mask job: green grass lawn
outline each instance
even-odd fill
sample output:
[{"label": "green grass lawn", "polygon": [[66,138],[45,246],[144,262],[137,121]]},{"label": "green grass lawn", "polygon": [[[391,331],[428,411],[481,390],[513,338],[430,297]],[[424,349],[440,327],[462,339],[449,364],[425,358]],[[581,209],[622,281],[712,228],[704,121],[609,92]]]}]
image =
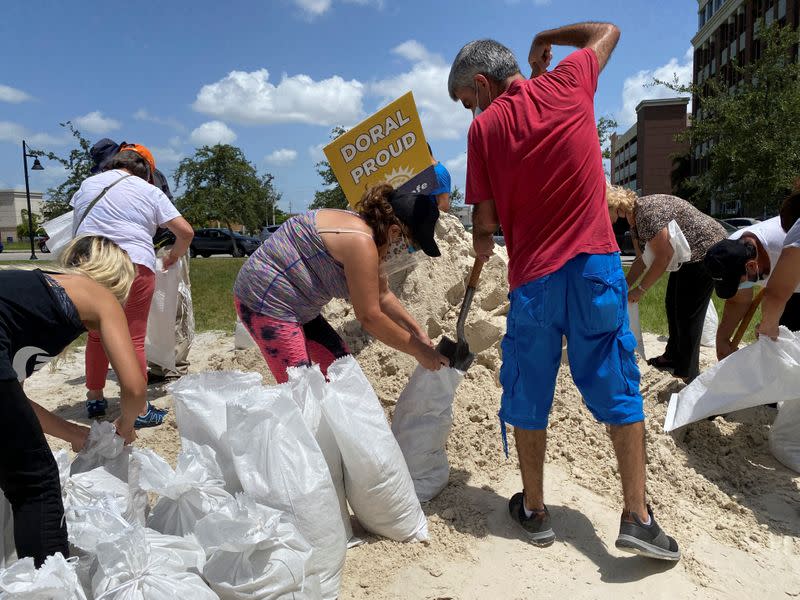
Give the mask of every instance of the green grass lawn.
[{"label": "green grass lawn", "polygon": [[[667,285],[668,275],[664,274],[648,291],[640,302],[640,316],[643,330],[660,335],[667,335],[668,328],[664,302]],[[754,328],[761,318],[761,310],[759,306],[743,338],[743,343],[748,343],[755,340]],[[717,309],[718,314],[721,318],[724,301],[713,294],[712,299]]]},{"label": "green grass lawn", "polygon": [[[30,240],[23,240],[25,241],[7,242],[3,242],[4,251],[23,251],[27,250],[30,251]],[[38,245],[35,244],[35,251],[39,253]]]},{"label": "green grass lawn", "polygon": [[236,277],[245,259],[232,258],[212,259],[197,258],[191,259],[190,270],[194,315],[195,315],[196,331],[216,330],[233,331],[236,316],[233,301],[233,285]]}]

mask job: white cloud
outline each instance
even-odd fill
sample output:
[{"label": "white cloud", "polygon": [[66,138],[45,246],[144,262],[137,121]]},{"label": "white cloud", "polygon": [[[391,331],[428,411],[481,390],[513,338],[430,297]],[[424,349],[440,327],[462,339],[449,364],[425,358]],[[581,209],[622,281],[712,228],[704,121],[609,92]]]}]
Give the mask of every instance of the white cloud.
[{"label": "white cloud", "polygon": [[145,109],[139,109],[133,114],[134,119],[153,123],[169,127],[181,132],[186,130],[185,126],[176,119],[172,117],[166,118],[159,117],[151,114]]},{"label": "white cloud", "polygon": [[287,149],[283,149],[275,150],[264,158],[264,161],[269,164],[277,166],[286,166],[294,162],[298,155],[297,151],[292,149]]},{"label": "white cloud", "polygon": [[114,119],[104,116],[101,111],[94,111],[85,115],[76,117],[73,120],[78,129],[91,133],[98,134],[104,134],[121,127],[121,123]]},{"label": "white cloud", "polygon": [[22,91],[12,87],[4,85],[0,85],[0,101],[11,103],[20,103],[33,99],[30,95]]},{"label": "white cloud", "polygon": [[170,146],[153,146],[150,148],[156,162],[159,167],[163,164],[176,164],[185,156],[180,150]]},{"label": "white cloud", "polygon": [[413,92],[426,137],[431,140],[442,139],[457,139],[465,137],[471,118],[471,113],[450,99],[447,89],[447,83],[450,67],[441,56],[430,52],[422,44],[415,40],[409,40],[392,49],[394,54],[412,63],[411,70],[374,83],[369,87],[373,93],[382,97],[384,103],[394,100],[409,90]]},{"label": "white cloud", "polygon": [[453,187],[458,186],[463,193],[465,187],[467,160],[467,156],[466,152],[463,152],[453,158],[442,162],[449,172],[451,176]]},{"label": "white cloud", "polygon": [[332,2],[331,0],[294,0],[295,4],[300,8],[310,17],[315,17],[323,14],[330,9]]},{"label": "white cloud", "polygon": [[337,75],[317,82],[306,75],[283,76],[277,86],[269,82],[269,73],[265,68],[253,72],[233,71],[220,81],[202,87],[193,106],[196,111],[231,121],[248,124],[302,123],[329,126],[358,120],[362,113],[363,84],[355,80],[346,81]]},{"label": "white cloud", "polygon": [[325,146],[329,144],[327,142],[311,146],[307,149],[310,157],[315,164],[319,162],[327,160],[323,150]]},{"label": "white cloud", "polygon": [[636,107],[643,99],[659,99],[675,97],[677,93],[662,86],[650,86],[654,79],[671,82],[677,77],[679,84],[690,84],[693,76],[693,50],[689,47],[682,60],[673,57],[668,63],[651,70],[642,70],[624,80],[622,93],[623,107],[616,118],[621,129],[627,129],[636,122]]},{"label": "white cloud", "polygon": [[41,146],[64,145],[68,140],[64,137],[58,137],[43,133],[32,133],[22,126],[12,122],[4,121],[0,121],[0,142],[8,142],[18,144],[24,139],[29,146]]},{"label": "white cloud", "polygon": [[229,144],[236,140],[237,136],[225,123],[216,120],[204,123],[190,133],[190,141],[197,146],[202,146],[206,145],[211,146],[218,144]]}]

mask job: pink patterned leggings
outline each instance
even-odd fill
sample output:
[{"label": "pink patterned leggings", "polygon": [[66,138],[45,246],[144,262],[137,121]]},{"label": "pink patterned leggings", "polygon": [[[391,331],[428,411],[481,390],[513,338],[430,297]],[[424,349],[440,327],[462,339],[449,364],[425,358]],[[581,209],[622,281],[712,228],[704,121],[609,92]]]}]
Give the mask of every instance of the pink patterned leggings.
[{"label": "pink patterned leggings", "polygon": [[320,315],[308,323],[302,324],[279,320],[254,312],[235,297],[235,307],[240,319],[255,341],[278,383],[288,382],[287,369],[292,367],[318,364],[325,375],[332,362],[351,353],[346,344],[326,320]]}]

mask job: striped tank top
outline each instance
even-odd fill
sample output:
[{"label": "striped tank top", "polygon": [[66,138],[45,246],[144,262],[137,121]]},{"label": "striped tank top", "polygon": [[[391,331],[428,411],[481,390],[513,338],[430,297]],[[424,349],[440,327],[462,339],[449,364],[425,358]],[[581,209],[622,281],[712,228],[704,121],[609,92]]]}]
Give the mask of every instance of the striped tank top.
[{"label": "striped tank top", "polygon": [[234,293],[238,300],[255,312],[275,319],[292,322],[307,323],[319,315],[323,307],[334,298],[349,299],[349,292],[343,266],[329,254],[316,227],[317,209],[290,218],[258,248],[244,264],[237,277],[234,287]]}]

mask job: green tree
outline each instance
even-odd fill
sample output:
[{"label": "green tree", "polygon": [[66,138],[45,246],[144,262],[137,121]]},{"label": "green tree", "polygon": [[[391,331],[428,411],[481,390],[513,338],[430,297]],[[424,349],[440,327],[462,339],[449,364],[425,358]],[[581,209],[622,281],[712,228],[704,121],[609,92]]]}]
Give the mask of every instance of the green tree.
[{"label": "green tree", "polygon": [[[349,204],[343,191],[328,161],[322,161],[315,164],[317,172],[322,179],[324,188],[315,192],[313,201],[309,206],[310,209],[330,208],[343,209],[349,208]],[[344,127],[338,126],[331,130],[330,139],[334,140],[347,131]]]},{"label": "green tree", "polygon": [[221,221],[230,230],[234,224],[242,224],[250,231],[257,231],[267,220],[271,210],[275,211],[280,195],[274,190],[272,174],[259,175],[256,169],[245,157],[240,148],[226,144],[218,144],[213,146],[204,146],[196,150],[193,157],[183,159],[174,173],[176,186],[185,190],[176,203],[183,216],[196,226],[202,227],[213,221]]},{"label": "green tree", "polygon": [[740,82],[731,87],[720,74],[699,85],[681,85],[677,81],[656,83],[683,94],[693,94],[701,114],[678,139],[688,143],[689,147],[707,153],[708,169],[693,177],[691,182],[697,206],[706,209],[712,197],[721,202],[740,200],[747,214],[758,214],[764,209],[774,212],[800,172],[800,80],[800,65],[792,59],[792,49],[800,40],[796,29],[775,24],[765,28],[762,20],[756,47],[760,49],[760,58],[742,67],[735,61],[730,64],[733,80]]},{"label": "green tree", "polygon": [[610,145],[610,140],[611,136],[618,126],[617,121],[609,117],[601,116],[597,123],[597,130],[598,136],[602,150],[602,155],[604,160],[611,160],[612,156]]},{"label": "green tree", "polygon": [[465,200],[463,193],[458,186],[454,186],[452,191],[449,197],[450,203],[450,207],[449,212],[455,212],[455,209],[459,208],[464,206]]},{"label": "green tree", "polygon": [[73,195],[79,188],[84,179],[90,176],[93,163],[89,152],[92,145],[90,141],[83,137],[80,132],[70,121],[59,123],[61,127],[67,128],[78,143],[78,147],[71,150],[66,158],[49,151],[41,150],[31,150],[32,155],[46,158],[62,165],[67,170],[66,179],[56,187],[48,189],[46,194],[47,198],[42,204],[42,213],[45,220],[52,219],[71,210],[69,203]]},{"label": "green tree", "polygon": [[[29,238],[28,209],[21,209],[21,223],[15,227],[18,239],[25,239]],[[41,228],[41,223],[42,219],[40,215],[33,213],[32,216],[34,235],[39,235],[43,232]]]}]

